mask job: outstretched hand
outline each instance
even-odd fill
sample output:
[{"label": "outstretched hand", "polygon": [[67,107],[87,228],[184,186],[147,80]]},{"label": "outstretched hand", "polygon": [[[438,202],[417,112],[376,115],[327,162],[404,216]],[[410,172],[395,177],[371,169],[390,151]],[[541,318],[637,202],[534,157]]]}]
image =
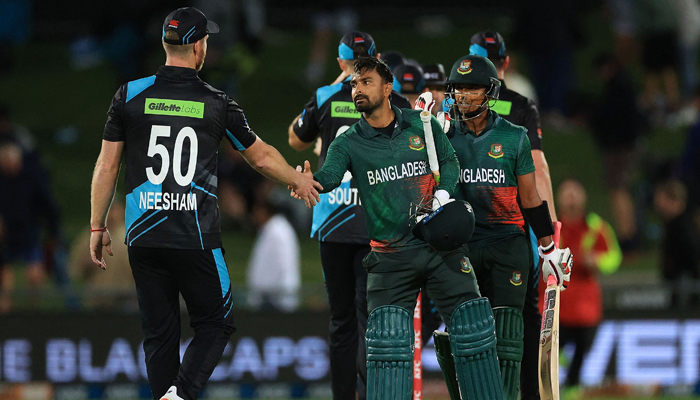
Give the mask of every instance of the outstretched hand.
[{"label": "outstretched hand", "polygon": [[288,186],[290,190],[290,196],[304,201],[307,207],[310,208],[320,202],[320,198],[319,191],[323,190],[322,184],[314,180],[313,174],[311,171],[309,160],[304,161],[304,167],[303,172],[301,166],[297,166],[296,170],[298,173],[298,177],[295,182]]}]

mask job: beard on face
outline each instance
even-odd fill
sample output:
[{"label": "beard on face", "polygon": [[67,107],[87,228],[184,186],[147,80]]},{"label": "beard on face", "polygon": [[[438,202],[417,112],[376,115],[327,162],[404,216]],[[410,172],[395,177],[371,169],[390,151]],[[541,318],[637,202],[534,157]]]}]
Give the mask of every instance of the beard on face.
[{"label": "beard on face", "polygon": [[[378,99],[375,103],[372,103],[368,96],[364,95],[357,95],[354,99],[355,106],[357,111],[360,112],[367,113],[371,114],[374,110],[380,107],[382,103],[382,98]],[[358,99],[363,99],[365,100],[364,104],[360,105],[356,104]]]}]

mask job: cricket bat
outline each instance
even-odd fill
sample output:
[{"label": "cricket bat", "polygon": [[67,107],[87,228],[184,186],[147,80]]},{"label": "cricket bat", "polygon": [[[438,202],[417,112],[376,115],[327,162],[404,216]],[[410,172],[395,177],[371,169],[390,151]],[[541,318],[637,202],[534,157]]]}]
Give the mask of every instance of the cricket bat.
[{"label": "cricket bat", "polygon": [[436,181],[439,185],[440,179],[439,163],[437,157],[431,122],[432,114],[428,111],[423,111],[420,113],[420,117],[423,124],[425,136],[426,146],[428,157],[429,166],[434,177]]},{"label": "cricket bat", "polygon": [[[556,282],[556,278],[550,274],[547,281],[547,287],[544,293],[544,302],[542,316],[542,322],[540,336],[539,369],[539,384],[540,396],[542,400],[559,400],[559,325],[560,293],[560,289]],[[558,248],[561,223],[558,221],[554,223],[554,232],[553,240]]]}]

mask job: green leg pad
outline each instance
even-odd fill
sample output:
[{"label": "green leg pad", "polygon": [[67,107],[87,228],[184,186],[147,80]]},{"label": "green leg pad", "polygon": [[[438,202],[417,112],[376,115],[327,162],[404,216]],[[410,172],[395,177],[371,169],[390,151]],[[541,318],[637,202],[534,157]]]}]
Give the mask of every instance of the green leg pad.
[{"label": "green leg pad", "polygon": [[433,334],[436,357],[442,371],[444,379],[445,379],[450,397],[451,400],[461,400],[453,356],[451,350],[449,336],[446,332],[435,331]]},{"label": "green leg pad", "polygon": [[503,400],[502,383],[496,351],[496,336],[492,311],[488,299],[481,297],[461,304],[452,314],[449,338],[454,359],[456,372],[462,399],[467,400]]},{"label": "green leg pad", "polygon": [[413,383],[413,361],[414,343],[413,314],[403,307],[391,306],[381,306],[372,311],[369,316],[366,334],[367,370],[367,400],[408,400],[412,399]]},{"label": "green leg pad", "polygon": [[504,400],[517,400],[519,395],[521,362],[523,355],[524,344],[523,340],[524,336],[524,326],[523,317],[521,311],[515,308],[509,307],[498,307],[493,309],[494,317],[496,321],[497,351],[503,383]]}]

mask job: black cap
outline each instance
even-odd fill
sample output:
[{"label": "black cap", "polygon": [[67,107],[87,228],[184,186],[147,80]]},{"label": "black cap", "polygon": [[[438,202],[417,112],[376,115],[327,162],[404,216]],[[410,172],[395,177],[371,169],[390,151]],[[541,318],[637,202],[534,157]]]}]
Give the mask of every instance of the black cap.
[{"label": "black cap", "polygon": [[418,66],[411,64],[404,64],[396,67],[393,72],[394,78],[394,90],[403,94],[417,94],[422,93],[423,89],[425,86],[425,81],[423,77],[423,70]]},{"label": "black cap", "polygon": [[424,72],[423,77],[424,75],[425,82],[427,86],[444,86],[446,81],[446,75],[445,70],[443,65],[438,63],[439,64],[431,64],[423,65],[422,68]]},{"label": "black cap", "polygon": [[[165,19],[163,26],[162,40],[166,43],[174,45],[185,45],[192,44],[203,38],[208,34],[219,33],[219,26],[214,21],[208,21],[205,15],[199,9],[192,7],[184,7],[171,12]],[[167,31],[174,31],[178,34],[176,39],[166,39],[165,35]]]},{"label": "black cap", "polygon": [[375,43],[372,37],[366,33],[358,31],[354,31],[344,35],[341,39],[339,47],[339,59],[348,60],[352,60],[361,57],[377,57],[377,52]]},{"label": "black cap", "polygon": [[392,72],[398,66],[406,63],[407,61],[403,54],[397,51],[393,50],[389,50],[381,53],[380,58],[382,60],[387,64]]},{"label": "black cap", "polygon": [[497,32],[484,31],[474,34],[471,38],[470,54],[474,55],[478,55],[494,60],[504,59],[507,56],[505,43],[501,35]]},{"label": "black cap", "polygon": [[412,228],[412,232],[415,237],[426,242],[436,250],[445,251],[455,250],[467,242],[472,236],[475,226],[475,219],[472,207],[469,203],[461,200],[455,200],[442,206],[435,211],[425,217]]}]

